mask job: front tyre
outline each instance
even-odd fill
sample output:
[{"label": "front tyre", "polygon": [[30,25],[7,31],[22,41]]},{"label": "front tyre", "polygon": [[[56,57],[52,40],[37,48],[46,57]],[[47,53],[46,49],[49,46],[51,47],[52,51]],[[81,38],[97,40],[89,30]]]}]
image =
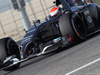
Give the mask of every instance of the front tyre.
[{"label": "front tyre", "polygon": [[[1,61],[7,59],[5,58],[13,55],[16,55],[16,59],[17,57],[20,61],[20,54],[19,49],[16,43],[13,39],[9,38],[2,38],[4,39],[0,39],[0,59]],[[21,64],[17,64],[13,66],[5,69],[3,69],[7,71],[17,69],[20,65]]]}]

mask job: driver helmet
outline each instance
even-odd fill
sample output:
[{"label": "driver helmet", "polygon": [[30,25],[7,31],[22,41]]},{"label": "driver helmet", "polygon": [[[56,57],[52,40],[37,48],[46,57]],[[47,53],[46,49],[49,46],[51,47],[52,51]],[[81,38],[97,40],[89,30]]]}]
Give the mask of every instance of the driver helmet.
[{"label": "driver helmet", "polygon": [[50,15],[51,17],[55,17],[61,15],[61,12],[60,7],[53,7],[50,11]]}]

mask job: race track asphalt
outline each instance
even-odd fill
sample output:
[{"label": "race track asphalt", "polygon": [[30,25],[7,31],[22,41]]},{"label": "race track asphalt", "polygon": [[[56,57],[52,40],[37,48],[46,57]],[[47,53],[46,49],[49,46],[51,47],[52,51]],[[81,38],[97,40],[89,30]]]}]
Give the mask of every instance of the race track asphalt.
[{"label": "race track asphalt", "polygon": [[[100,58],[100,35],[99,33],[90,37],[86,40],[81,43],[69,46],[69,47],[61,49],[62,50],[58,50],[42,56],[32,59],[21,64],[21,65],[17,70],[11,71],[0,71],[0,75],[65,75],[65,74],[67,75],[68,73],[73,71],[80,67],[92,62],[93,61],[99,58]],[[100,61],[98,61],[94,63],[79,70],[75,72],[70,74],[71,75],[100,75]]]}]

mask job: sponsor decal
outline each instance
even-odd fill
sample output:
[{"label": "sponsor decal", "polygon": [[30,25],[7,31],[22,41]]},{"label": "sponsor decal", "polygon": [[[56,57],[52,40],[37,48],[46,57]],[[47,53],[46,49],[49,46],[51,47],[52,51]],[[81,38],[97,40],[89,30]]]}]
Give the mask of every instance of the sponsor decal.
[{"label": "sponsor decal", "polygon": [[89,17],[88,15],[87,20],[89,23],[92,23],[92,19],[90,15]]},{"label": "sponsor decal", "polygon": [[89,10],[88,10],[84,12],[85,15],[89,14]]},{"label": "sponsor decal", "polygon": [[71,43],[73,40],[73,36],[71,35],[66,37],[68,38],[67,39],[68,43]]}]

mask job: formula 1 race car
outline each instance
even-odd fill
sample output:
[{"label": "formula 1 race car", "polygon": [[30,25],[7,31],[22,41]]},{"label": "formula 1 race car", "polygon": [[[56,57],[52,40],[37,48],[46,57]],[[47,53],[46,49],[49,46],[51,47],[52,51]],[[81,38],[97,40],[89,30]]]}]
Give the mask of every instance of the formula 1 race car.
[{"label": "formula 1 race car", "polygon": [[[90,35],[91,35],[99,31],[100,31],[100,7],[94,3],[92,2],[94,1],[90,0],[90,3],[86,4],[88,3],[84,0],[76,0],[76,3],[71,0],[57,0],[54,2],[56,5],[56,6],[61,8],[62,10],[62,14],[58,16],[51,18],[40,23],[40,21],[39,20],[35,21],[33,26],[31,26],[29,30],[28,30],[26,34],[17,46],[16,42],[12,39],[10,38],[6,38],[0,39],[0,69],[9,70],[15,69],[19,67],[20,63],[21,63],[32,58],[36,57],[51,51],[54,50],[58,49],[58,48],[70,45],[70,44],[79,42],[85,39]],[[63,7],[60,7],[61,6]]]}]

